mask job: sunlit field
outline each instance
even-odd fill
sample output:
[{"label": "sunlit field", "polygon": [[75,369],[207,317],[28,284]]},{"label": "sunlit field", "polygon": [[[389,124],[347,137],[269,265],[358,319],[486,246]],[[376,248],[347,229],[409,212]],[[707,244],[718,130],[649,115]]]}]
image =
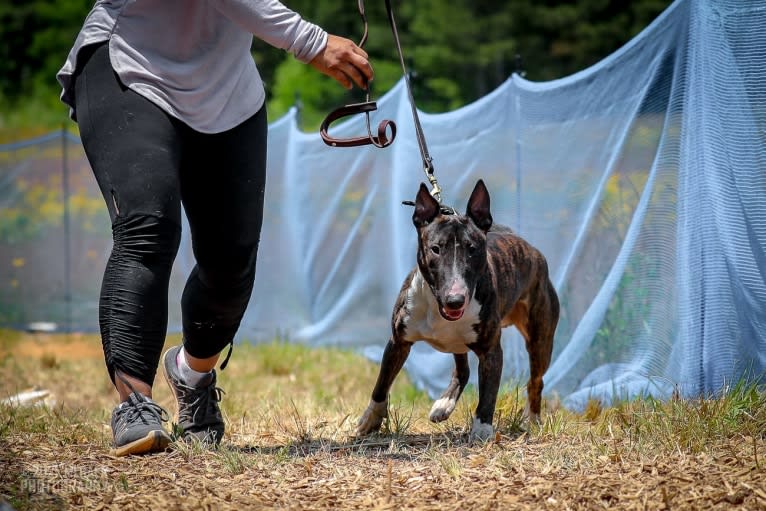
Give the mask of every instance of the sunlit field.
[{"label": "sunlit field", "polygon": [[[277,342],[256,346],[237,345],[227,369],[219,374],[219,385],[226,391],[222,404],[227,421],[227,437],[214,451],[176,441],[165,454],[119,458],[110,455],[110,415],[116,396],[107,377],[97,336],[26,334],[2,330],[0,345],[0,400],[29,389],[50,391],[37,405],[0,404],[0,496],[15,509],[433,509],[766,509],[766,394],[755,385],[733,385],[725,394],[708,399],[639,400],[605,408],[593,401],[582,414],[566,410],[551,396],[545,401],[542,425],[531,427],[522,420],[526,393],[514,386],[503,387],[497,409],[495,438],[487,444],[470,444],[467,435],[477,394],[470,386],[450,420],[438,426],[427,421],[431,400],[409,383],[403,373],[392,390],[389,418],[380,434],[357,439],[353,427],[367,404],[378,366],[353,352]],[[170,393],[159,377],[154,398],[174,414]]]}]

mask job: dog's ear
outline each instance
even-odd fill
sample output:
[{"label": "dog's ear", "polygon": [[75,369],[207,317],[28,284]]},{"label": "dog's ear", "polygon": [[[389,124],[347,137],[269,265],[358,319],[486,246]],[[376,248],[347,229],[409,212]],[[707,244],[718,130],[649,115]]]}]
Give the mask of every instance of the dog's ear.
[{"label": "dog's ear", "polygon": [[432,196],[424,183],[421,183],[419,190],[416,197],[415,208],[412,218],[414,225],[418,228],[424,227],[433,221],[440,213],[440,206],[437,200]]},{"label": "dog's ear", "polygon": [[486,232],[492,227],[493,220],[490,211],[490,198],[489,193],[483,181],[479,179],[469,199],[466,212],[466,216],[470,218],[479,228]]}]

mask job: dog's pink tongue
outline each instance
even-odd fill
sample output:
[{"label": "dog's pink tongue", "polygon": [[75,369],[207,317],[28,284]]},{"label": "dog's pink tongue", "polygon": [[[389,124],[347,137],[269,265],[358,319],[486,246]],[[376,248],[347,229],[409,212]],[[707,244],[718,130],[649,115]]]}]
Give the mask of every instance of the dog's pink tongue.
[{"label": "dog's pink tongue", "polygon": [[443,308],[444,313],[449,319],[454,320],[460,319],[463,315],[464,309],[452,310],[454,309]]}]

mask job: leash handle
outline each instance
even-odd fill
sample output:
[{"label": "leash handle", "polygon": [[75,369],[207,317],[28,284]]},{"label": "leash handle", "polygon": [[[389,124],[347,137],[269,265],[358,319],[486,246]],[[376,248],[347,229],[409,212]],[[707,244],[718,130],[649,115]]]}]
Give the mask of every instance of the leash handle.
[{"label": "leash handle", "polygon": [[[369,112],[377,110],[377,105],[375,101],[365,101],[367,102],[346,105],[332,111],[323,121],[320,128],[320,135],[326,144],[333,147],[352,147],[372,144],[379,148],[383,148],[391,145],[396,135],[396,124],[391,120],[384,120],[379,123],[377,132],[377,136],[372,135],[370,121]],[[364,136],[345,138],[336,138],[329,135],[328,130],[331,123],[341,118],[359,114],[364,113],[366,117],[366,122],[368,134]],[[390,137],[388,135],[389,127],[391,132]]]},{"label": "leash handle", "polygon": [[[366,83],[366,102],[345,105],[330,112],[323,121],[320,127],[320,135],[325,144],[334,147],[351,147],[367,145],[373,145],[379,148],[385,148],[392,144],[396,136],[396,126],[393,120],[384,120],[379,123],[376,136],[372,135],[370,112],[377,110],[377,103],[370,99],[371,84]],[[341,118],[356,115],[361,113],[365,115],[367,135],[363,136],[346,138],[337,138],[329,135],[329,127],[331,123]],[[362,49],[368,37],[368,25],[363,0],[358,0],[358,10],[364,26],[364,31],[358,46]],[[390,128],[390,138],[388,134]]]}]

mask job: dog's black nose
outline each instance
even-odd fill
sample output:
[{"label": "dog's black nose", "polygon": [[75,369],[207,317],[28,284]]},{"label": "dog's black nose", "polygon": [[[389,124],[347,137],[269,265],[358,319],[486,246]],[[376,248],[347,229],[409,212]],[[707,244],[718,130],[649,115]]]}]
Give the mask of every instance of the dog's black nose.
[{"label": "dog's black nose", "polygon": [[445,304],[447,308],[455,310],[463,307],[465,303],[465,295],[459,294],[453,294],[447,296]]}]

